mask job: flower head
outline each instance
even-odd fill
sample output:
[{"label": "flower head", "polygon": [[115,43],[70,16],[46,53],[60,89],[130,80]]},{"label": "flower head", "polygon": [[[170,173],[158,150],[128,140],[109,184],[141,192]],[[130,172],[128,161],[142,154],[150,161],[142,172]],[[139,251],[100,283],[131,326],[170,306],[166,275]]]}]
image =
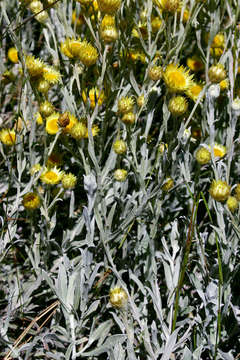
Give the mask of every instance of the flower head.
[{"label": "flower head", "polygon": [[23,197],[22,203],[25,208],[25,209],[30,210],[34,210],[38,208],[39,208],[40,204],[40,198],[38,194],[34,192],[27,192]]},{"label": "flower head", "polygon": [[124,114],[132,111],[133,109],[134,103],[134,99],[131,97],[127,96],[125,97],[121,97],[118,102],[118,109],[119,113]]},{"label": "flower head", "polygon": [[237,198],[233,196],[229,196],[226,203],[228,208],[232,213],[236,211],[238,208],[239,204],[237,199],[235,199]]},{"label": "flower head", "polygon": [[63,175],[61,182],[64,189],[70,189],[74,188],[77,182],[77,177],[71,173],[67,173]]},{"label": "flower head", "polygon": [[119,140],[121,139],[117,140],[116,140],[113,145],[113,148],[116,154],[121,155],[125,153],[126,153],[127,149],[127,146],[124,140]]},{"label": "flower head", "polygon": [[44,66],[43,71],[43,77],[45,80],[51,84],[54,84],[59,82],[61,78],[61,76],[60,72],[54,69],[53,67],[49,66]]},{"label": "flower head", "polygon": [[[90,105],[92,109],[93,108],[96,106],[96,102],[100,107],[105,99],[105,95],[103,90],[100,92],[98,88],[94,87],[90,89],[88,95],[90,101]],[[87,97],[85,91],[82,92],[82,97],[85,104],[87,101]]]},{"label": "flower head", "polygon": [[172,178],[171,177],[167,177],[164,182],[163,187],[162,185],[162,190],[165,192],[167,192],[173,188],[174,184],[174,182]]},{"label": "flower head", "polygon": [[124,182],[126,180],[127,176],[127,174],[128,174],[126,170],[122,169],[117,169],[116,171],[115,169],[114,176],[115,180],[119,181],[120,182]]},{"label": "flower head", "polygon": [[102,12],[110,15],[114,15],[119,9],[121,5],[121,0],[97,0],[99,9]]},{"label": "flower head", "polygon": [[176,96],[172,98],[171,98],[168,105],[168,108],[172,115],[177,117],[182,115],[187,112],[188,107],[188,103],[185,97],[181,96]]},{"label": "flower head", "polygon": [[226,71],[223,65],[223,64],[218,63],[220,64],[214,65],[212,65],[209,69],[208,73],[209,79],[212,83],[218,83],[225,79],[227,75]]},{"label": "flower head", "polygon": [[16,48],[15,47],[11,47],[8,51],[8,57],[10,61],[14,63],[18,63],[19,59],[18,58],[18,52]]},{"label": "flower head", "polygon": [[217,180],[213,180],[210,187],[209,192],[212,198],[216,200],[216,201],[223,202],[227,199],[230,194],[231,188],[226,182],[227,181]]},{"label": "flower head", "polygon": [[197,151],[195,156],[197,161],[200,165],[204,165],[210,162],[211,158],[211,154],[210,150],[209,150],[206,148],[202,146],[197,150]]},{"label": "flower head", "polygon": [[180,0],[154,0],[155,4],[162,10],[168,12],[173,13],[177,11],[180,5]]},{"label": "flower head", "polygon": [[71,128],[69,132],[72,137],[77,140],[79,140],[85,138],[87,134],[87,127],[84,121],[79,121]]},{"label": "flower head", "polygon": [[16,134],[14,130],[8,129],[2,129],[0,132],[0,141],[4,144],[9,146],[13,146],[15,144],[16,140]]},{"label": "flower head", "polygon": [[40,59],[37,59],[33,56],[30,55],[26,57],[26,66],[30,76],[33,77],[37,77],[41,76],[43,72],[44,64]]},{"label": "flower head", "polygon": [[98,58],[98,53],[96,49],[89,43],[85,40],[81,42],[80,50],[78,53],[78,57],[83,64],[88,67],[96,63],[96,62]]},{"label": "flower head", "polygon": [[46,118],[46,132],[51,135],[55,135],[59,130],[60,129],[58,125],[58,121],[60,116],[60,114],[55,112]]},{"label": "flower head", "polygon": [[109,294],[110,298],[110,301],[111,305],[117,308],[122,309],[120,308],[125,308],[127,304],[128,300],[128,296],[126,292],[123,288],[119,287],[114,287],[116,288],[111,289]]},{"label": "flower head", "polygon": [[200,94],[203,89],[203,86],[201,84],[194,82],[192,82],[192,83],[189,87],[186,92],[185,92],[188,97],[195,102],[196,102]]},{"label": "flower head", "polygon": [[60,170],[56,167],[49,169],[45,168],[44,172],[41,174],[40,178],[42,182],[46,184],[53,185],[60,183],[61,180],[63,176],[64,172]]},{"label": "flower head", "polygon": [[164,73],[163,76],[164,81],[170,92],[183,92],[188,90],[192,84],[192,80],[193,76],[189,74],[189,70],[187,70],[182,66],[180,66],[176,64],[169,64],[166,68]]}]

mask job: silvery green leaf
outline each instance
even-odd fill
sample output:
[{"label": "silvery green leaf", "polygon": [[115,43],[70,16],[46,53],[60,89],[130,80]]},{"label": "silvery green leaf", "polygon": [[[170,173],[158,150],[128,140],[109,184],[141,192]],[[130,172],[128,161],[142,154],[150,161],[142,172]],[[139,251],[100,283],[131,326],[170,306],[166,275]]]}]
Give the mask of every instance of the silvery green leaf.
[{"label": "silvery green leaf", "polygon": [[163,356],[162,354],[161,360],[169,360],[172,352],[173,352],[176,342],[178,333],[180,329],[181,328],[177,328],[169,337],[163,351]]},{"label": "silvery green leaf", "polygon": [[87,357],[92,356],[98,356],[104,353],[108,353],[110,350],[114,348],[116,344],[122,344],[126,339],[126,335],[111,335],[113,336],[109,336],[105,343],[94,350],[87,352],[81,352],[77,353],[77,356]]}]

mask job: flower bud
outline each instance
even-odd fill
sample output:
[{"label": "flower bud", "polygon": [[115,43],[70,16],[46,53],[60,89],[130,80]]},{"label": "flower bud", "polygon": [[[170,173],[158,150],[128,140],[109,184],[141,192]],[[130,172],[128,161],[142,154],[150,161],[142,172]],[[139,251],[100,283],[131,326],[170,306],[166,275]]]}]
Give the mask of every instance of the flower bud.
[{"label": "flower bud", "polygon": [[162,187],[162,190],[165,192],[167,192],[173,188],[174,184],[174,182],[172,178],[171,177],[167,177],[169,178],[166,178],[164,183]]},{"label": "flower bud", "polygon": [[98,4],[98,6],[101,12],[111,15],[114,15],[119,9],[121,5],[121,0],[97,0]]},{"label": "flower bud", "polygon": [[30,210],[34,210],[38,208],[39,208],[40,204],[40,199],[39,195],[33,192],[28,192],[23,197],[23,199],[22,203],[25,208],[25,209]]},{"label": "flower bud", "polygon": [[186,112],[188,108],[188,104],[186,98],[182,96],[178,96],[171,98],[168,105],[168,108],[172,115],[177,117],[182,115]]},{"label": "flower bud", "polygon": [[203,147],[200,147],[197,151],[195,156],[197,161],[200,165],[204,165],[210,162],[211,158],[211,152],[209,150],[202,146]]},{"label": "flower bud", "polygon": [[53,104],[46,100],[47,101],[45,101],[40,104],[39,111],[44,117],[48,117],[49,116],[54,112],[54,108]]},{"label": "flower bud", "polygon": [[124,182],[126,180],[127,176],[127,174],[128,174],[126,170],[122,169],[117,169],[116,171],[115,169],[114,176],[115,180],[120,182]]},{"label": "flower bud", "polygon": [[128,296],[125,290],[120,287],[116,287],[113,289],[111,289],[109,294],[110,298],[110,302],[112,306],[117,308],[120,309],[125,308],[127,304],[128,300]]},{"label": "flower bud", "polygon": [[214,83],[218,83],[225,79],[227,75],[226,72],[226,71],[223,65],[219,63],[219,64],[211,66],[208,72],[209,80]]},{"label": "flower bud", "polygon": [[116,140],[114,144],[113,143],[113,148],[116,154],[121,155],[125,153],[126,153],[127,149],[127,145],[126,145],[125,141],[121,140]]},{"label": "flower bud", "polygon": [[134,124],[135,120],[135,114],[133,112],[130,112],[126,113],[122,116],[121,121],[127,125],[131,125]]},{"label": "flower bud", "polygon": [[216,200],[217,201],[223,202],[227,199],[230,194],[231,188],[226,182],[227,181],[217,180],[213,180],[213,181],[210,187],[209,192],[212,198]]},{"label": "flower bud", "polygon": [[122,114],[124,114],[132,111],[133,110],[134,102],[133,98],[131,97],[126,96],[119,99],[118,104],[118,111]]},{"label": "flower bud", "polygon": [[229,196],[227,200],[227,206],[229,210],[233,213],[234,212],[238,209],[238,199],[237,201],[236,197],[232,196]]},{"label": "flower bud", "polygon": [[150,68],[148,72],[148,75],[151,80],[156,81],[161,79],[162,75],[162,68],[159,66],[155,65],[151,67]]},{"label": "flower bud", "polygon": [[144,95],[140,95],[141,96],[138,96],[137,100],[137,104],[140,108],[141,107],[145,104],[145,100]]},{"label": "flower bud", "polygon": [[36,14],[43,10],[43,3],[42,5],[41,1],[35,0],[31,2],[29,6],[30,10],[35,14]]}]

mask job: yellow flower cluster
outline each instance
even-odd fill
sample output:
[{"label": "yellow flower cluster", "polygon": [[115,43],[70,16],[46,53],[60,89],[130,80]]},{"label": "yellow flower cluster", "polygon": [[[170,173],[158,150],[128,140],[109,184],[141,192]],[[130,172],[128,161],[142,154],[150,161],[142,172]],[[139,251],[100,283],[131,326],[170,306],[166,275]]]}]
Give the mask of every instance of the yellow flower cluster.
[{"label": "yellow flower cluster", "polygon": [[85,40],[82,41],[81,39],[68,38],[63,42],[61,44],[61,50],[63,54],[69,58],[75,58],[81,61],[84,65],[88,67],[95,64],[98,58],[98,53],[95,47],[94,47],[89,43]]},{"label": "yellow flower cluster", "polygon": [[27,55],[25,60],[26,62],[26,67],[27,69],[33,85],[40,93],[47,94],[51,86],[59,82],[61,78],[61,75],[59,71],[58,71],[53,67],[46,64],[41,60],[31,55]]}]

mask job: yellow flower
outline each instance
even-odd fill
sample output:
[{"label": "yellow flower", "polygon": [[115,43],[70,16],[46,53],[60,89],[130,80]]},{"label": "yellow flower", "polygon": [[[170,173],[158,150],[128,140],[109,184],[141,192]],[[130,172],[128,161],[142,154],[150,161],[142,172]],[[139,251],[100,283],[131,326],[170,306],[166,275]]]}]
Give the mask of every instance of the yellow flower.
[{"label": "yellow flower", "polygon": [[69,39],[67,39],[63,42],[61,42],[60,47],[61,52],[66,56],[70,58],[73,58],[74,57],[69,49],[68,45]]},{"label": "yellow flower", "polygon": [[[98,126],[99,125],[93,125],[91,129],[92,131],[92,135],[94,138],[97,134],[98,136],[98,134],[100,130]],[[84,137],[87,138],[89,137],[88,130],[87,128],[87,131]]]},{"label": "yellow flower", "polygon": [[45,100],[45,101],[41,103],[39,107],[39,111],[42,115],[46,117],[51,115],[54,111],[54,107],[52,103],[51,103],[47,100]]},{"label": "yellow flower", "polygon": [[40,198],[38,194],[34,192],[27,192],[23,197],[22,203],[25,208],[25,209],[30,210],[34,210],[38,208],[39,208],[40,204]]},{"label": "yellow flower", "polygon": [[132,112],[126,112],[128,113],[124,113],[121,119],[121,121],[127,125],[131,125],[134,124],[136,117],[134,113]]},{"label": "yellow flower", "polygon": [[164,182],[163,187],[162,185],[162,190],[165,192],[167,192],[173,188],[174,184],[174,182],[172,178],[171,177],[167,177]]},{"label": "yellow flower", "polygon": [[53,185],[58,184],[61,180],[64,174],[64,172],[60,170],[56,167],[49,169],[46,168],[42,174],[41,174],[40,178],[42,182],[46,184]]},{"label": "yellow flower", "polygon": [[127,176],[127,174],[128,174],[126,170],[122,169],[117,169],[116,171],[115,169],[114,176],[115,180],[119,181],[120,182],[124,182],[126,180]]},{"label": "yellow flower", "polygon": [[30,55],[26,57],[26,66],[30,76],[33,77],[37,77],[41,76],[43,72],[44,64],[40,59],[35,59],[35,57]]},{"label": "yellow flower", "polygon": [[154,0],[154,3],[163,11],[164,11],[172,13],[178,10],[178,9],[180,5],[180,0]]},{"label": "yellow flower", "polygon": [[185,97],[181,96],[176,96],[172,98],[171,98],[168,105],[168,108],[172,115],[177,117],[182,115],[187,112],[188,107],[188,103]]},{"label": "yellow flower", "polygon": [[0,132],[0,141],[4,144],[9,146],[13,146],[15,144],[16,140],[16,134],[14,130],[8,129],[2,129]]},{"label": "yellow flower", "polygon": [[16,48],[15,47],[11,47],[8,51],[8,57],[10,61],[14,63],[18,63],[19,59],[18,58],[18,52]]},{"label": "yellow flower", "polygon": [[51,84],[49,82],[42,78],[38,79],[34,84],[34,85],[38,91],[44,94],[46,94],[49,90],[51,86]]},{"label": "yellow flower", "polygon": [[[220,158],[224,156],[225,156],[226,152],[226,147],[222,145],[215,143],[213,148],[214,156],[216,157],[220,157]],[[210,149],[210,146],[209,147]]]},{"label": "yellow flower", "polygon": [[117,40],[118,36],[118,33],[115,24],[115,20],[114,16],[109,15],[105,15],[103,19],[102,20],[100,27],[100,33],[103,40],[108,43],[108,42],[112,42]]},{"label": "yellow flower", "polygon": [[197,56],[195,55],[192,57],[187,58],[187,66],[194,72],[198,72],[204,69],[204,64],[200,58]]},{"label": "yellow flower", "polygon": [[223,33],[217,33],[219,34],[215,34],[217,35],[215,36],[211,45],[212,48],[224,48],[225,44],[225,38]]},{"label": "yellow flower", "polygon": [[155,65],[153,65],[153,66],[149,68],[148,75],[151,80],[156,81],[161,79],[162,75],[162,70],[161,66]]},{"label": "yellow flower", "polygon": [[[65,52],[64,54],[69,57],[78,57],[82,47],[82,43],[81,39],[68,39],[68,38],[65,40],[66,48],[64,47],[62,48],[66,51]],[[67,55],[68,53],[69,51],[71,56]]]},{"label": "yellow flower", "polygon": [[66,173],[68,174],[64,174],[61,181],[62,183],[63,188],[66,189],[71,189],[75,187],[77,181],[77,177],[71,173]]},{"label": "yellow flower", "polygon": [[227,181],[217,180],[213,180],[213,181],[210,187],[209,192],[212,198],[216,200],[217,201],[223,202],[223,201],[227,200],[227,199],[230,194],[231,187],[225,182]]},{"label": "yellow flower", "polygon": [[63,129],[63,132],[66,133],[70,133],[71,131],[71,130],[75,124],[77,124],[78,121],[76,117],[72,114],[68,112],[67,113],[69,121],[68,125]]},{"label": "yellow flower", "polygon": [[227,90],[229,87],[229,80],[227,79],[222,80],[219,84],[220,86],[220,90],[223,91]]},{"label": "yellow flower", "polygon": [[81,121],[79,122],[78,122],[71,128],[69,132],[72,137],[77,140],[79,140],[85,138],[87,134],[87,128],[85,123]]},{"label": "yellow flower", "polygon": [[52,114],[46,118],[46,132],[51,135],[55,135],[59,130],[58,121],[60,114],[58,113],[54,113]]},{"label": "yellow flower", "polygon": [[234,212],[238,209],[238,199],[237,201],[236,197],[232,196],[229,196],[227,200],[227,206],[229,210],[233,213]]},{"label": "yellow flower", "polygon": [[210,162],[211,158],[211,152],[206,148],[202,146],[197,150],[197,151],[195,156],[197,161],[200,165],[204,165]]},{"label": "yellow flower", "polygon": [[37,114],[36,112],[34,116],[38,125],[42,125],[43,123],[43,119],[40,113],[41,112],[37,112]]},{"label": "yellow flower", "polygon": [[96,49],[89,43],[85,40],[83,41],[82,41],[80,50],[78,54],[78,57],[82,63],[86,66],[90,66],[96,63],[96,62],[98,58],[98,53]]},{"label": "yellow flower", "polygon": [[116,140],[113,145],[113,148],[116,154],[122,155],[122,154],[126,153],[127,149],[127,146],[124,140],[119,140],[121,139],[117,140]]},{"label": "yellow flower", "polygon": [[121,97],[118,102],[118,109],[119,113],[124,114],[132,111],[133,109],[134,103],[134,99],[131,97],[127,96],[125,97]]},{"label": "yellow flower", "polygon": [[112,289],[111,289],[109,294],[110,298],[110,301],[111,305],[119,309],[125,308],[127,304],[128,300],[128,296],[125,290],[120,287],[116,287]]},{"label": "yellow flower", "polygon": [[48,82],[51,84],[54,84],[60,81],[61,77],[61,76],[60,72],[54,69],[53,67],[49,66],[44,66],[43,71],[43,78]]},{"label": "yellow flower", "polygon": [[182,66],[180,66],[176,64],[169,64],[166,68],[166,69],[163,75],[163,78],[167,87],[168,87],[169,91],[174,92],[183,92],[188,90],[192,84],[192,81],[193,75],[189,75],[189,70],[187,70]]},{"label": "yellow flower", "polygon": [[203,86],[200,84],[193,82],[189,87],[186,92],[185,92],[187,96],[195,102],[196,102],[200,94],[203,89]]},{"label": "yellow flower", "polygon": [[97,0],[99,9],[102,12],[110,15],[114,15],[117,12],[121,5],[121,0]]},{"label": "yellow flower", "polygon": [[218,83],[225,79],[227,75],[226,71],[223,65],[223,64],[218,63],[217,65],[212,65],[209,70],[208,72],[209,80],[214,83]]},{"label": "yellow flower", "polygon": [[[96,104],[97,101],[99,107],[100,106],[101,106],[105,98],[105,95],[103,89],[99,94],[99,89],[95,87],[94,87],[90,89],[88,94],[90,102],[90,104],[91,108],[95,108]],[[82,93],[82,97],[85,104],[87,101],[87,97],[85,92],[83,89]]]},{"label": "yellow flower", "polygon": [[223,54],[223,49],[221,48],[214,48],[210,47],[210,54],[215,57],[218,58]]},{"label": "yellow flower", "polygon": [[158,16],[156,16],[152,18],[151,21],[152,32],[155,33],[161,28],[162,22],[161,18]]}]

